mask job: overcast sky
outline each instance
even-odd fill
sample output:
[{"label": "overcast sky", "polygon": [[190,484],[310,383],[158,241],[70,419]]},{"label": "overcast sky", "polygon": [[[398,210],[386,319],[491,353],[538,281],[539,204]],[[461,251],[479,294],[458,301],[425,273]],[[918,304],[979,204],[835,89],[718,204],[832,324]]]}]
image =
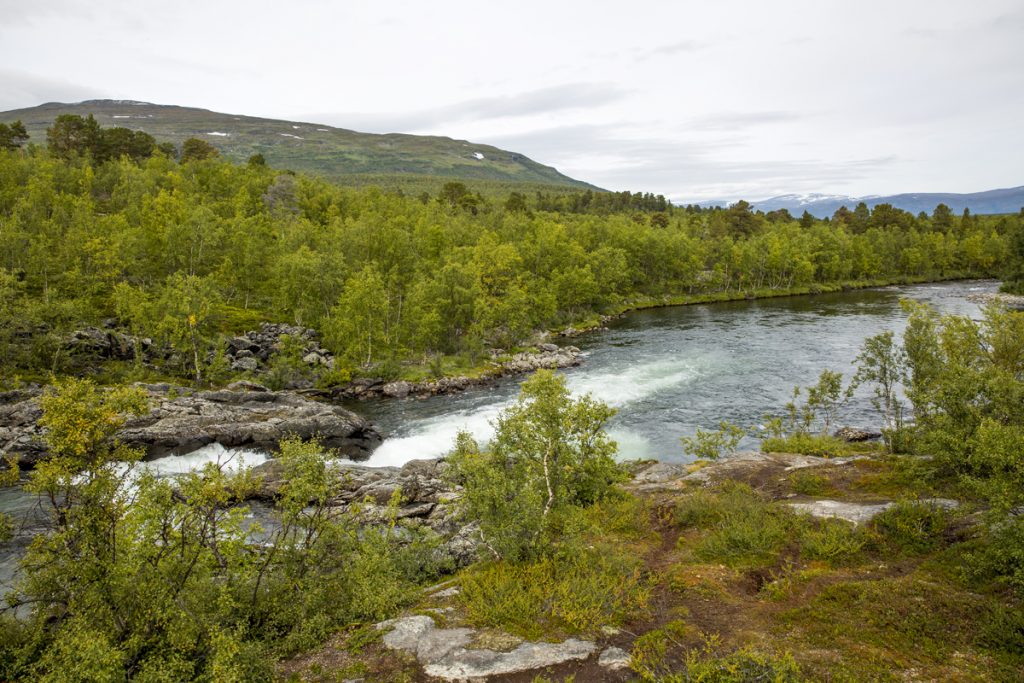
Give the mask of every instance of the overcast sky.
[{"label": "overcast sky", "polygon": [[54,101],[112,98],[197,106],[224,112],[321,122],[363,131],[438,134],[506,147],[602,187],[659,192],[675,200],[758,198],[784,193],[824,192],[856,195],[919,191],[969,192],[1024,184],[1024,4],[1020,0],[844,1],[617,1],[419,2],[212,0],[0,0],[0,111]]}]

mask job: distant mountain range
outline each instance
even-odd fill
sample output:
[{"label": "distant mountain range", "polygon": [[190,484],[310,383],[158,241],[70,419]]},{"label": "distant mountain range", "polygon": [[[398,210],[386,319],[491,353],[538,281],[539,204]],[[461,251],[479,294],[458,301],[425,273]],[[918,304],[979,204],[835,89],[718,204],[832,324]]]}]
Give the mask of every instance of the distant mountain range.
[{"label": "distant mountain range", "polygon": [[278,120],[220,113],[202,109],[124,100],[91,100],[73,104],[49,103],[29,108],[0,112],[0,122],[23,121],[34,143],[45,143],[45,131],[59,114],[94,115],[102,127],[119,126],[147,132],[160,141],[170,141],[179,145],[189,137],[202,138],[217,147],[225,157],[242,162],[255,153],[262,153],[271,166],[315,173],[337,179],[365,176],[421,176],[598,189],[520,154],[490,146],[445,137],[402,134],[370,134],[314,123]]},{"label": "distant mountain range", "polygon": [[[993,214],[1018,213],[1024,206],[1024,186],[964,194],[950,193],[913,193],[879,196],[852,197],[839,195],[811,194],[803,195],[783,195],[751,203],[755,209],[767,212],[785,208],[796,217],[806,211],[819,218],[830,216],[843,205],[852,210],[858,203],[864,202],[869,208],[879,204],[886,203],[916,214],[922,211],[930,214],[938,204],[943,203],[956,213],[961,213],[967,207],[974,214]],[[725,205],[721,201],[712,205]]]}]

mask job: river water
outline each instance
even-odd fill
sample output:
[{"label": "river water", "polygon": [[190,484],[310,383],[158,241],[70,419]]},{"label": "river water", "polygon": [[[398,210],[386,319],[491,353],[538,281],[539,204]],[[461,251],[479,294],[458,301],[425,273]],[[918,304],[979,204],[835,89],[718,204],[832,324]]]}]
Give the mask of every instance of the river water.
[{"label": "river water", "polygon": [[[881,288],[844,293],[664,308],[630,313],[610,324],[608,330],[590,333],[573,341],[586,354],[581,366],[563,371],[574,395],[589,393],[619,410],[609,425],[622,459],[650,458],[668,461],[686,461],[679,439],[700,427],[713,429],[722,418],[748,428],[762,423],[767,412],[780,413],[795,386],[813,384],[823,368],[841,371],[848,380],[853,375],[853,362],[865,338],[885,330],[902,331],[906,320],[898,302],[904,298],[927,302],[941,312],[979,316],[979,306],[966,300],[970,294],[995,291],[998,283],[989,280]],[[491,422],[515,400],[522,377],[503,380],[491,387],[427,399],[383,400],[352,404],[352,408],[378,424],[387,437],[367,463],[374,466],[399,465],[412,459],[440,457],[451,448],[458,430],[467,430],[483,441],[493,433]],[[0,546],[0,597],[6,592],[26,543],[45,526],[45,518],[37,498],[15,488],[0,489],[0,510],[15,517],[18,529],[16,541]],[[265,454],[227,451],[215,444],[185,456],[170,456],[145,464],[158,473],[172,476],[213,461],[255,465],[267,459]],[[862,390],[841,415],[840,423],[875,428],[881,421]],[[757,440],[748,436],[742,447],[756,447]]]},{"label": "river water", "polygon": [[[974,281],[880,288],[841,293],[663,308],[633,312],[611,323],[608,330],[590,333],[573,341],[586,354],[581,366],[563,371],[573,394],[589,393],[619,410],[609,426],[623,459],[649,458],[667,461],[686,461],[679,439],[699,428],[711,429],[722,419],[747,427],[759,426],[767,413],[780,414],[794,387],[814,384],[823,368],[842,372],[846,380],[853,378],[853,363],[865,338],[889,329],[901,334],[907,320],[898,303],[904,298],[927,302],[941,312],[979,316],[979,306],[966,300],[970,294],[997,290],[995,281]],[[351,405],[386,432],[385,443],[370,457],[370,465],[397,465],[416,458],[435,458],[450,450],[458,430],[466,430],[483,441],[492,434],[491,422],[516,396],[521,378],[512,378],[489,388],[427,399],[379,400]],[[868,389],[860,390],[841,415],[842,424],[876,428],[881,421],[871,406]],[[755,447],[758,440],[747,437],[742,447]]]}]

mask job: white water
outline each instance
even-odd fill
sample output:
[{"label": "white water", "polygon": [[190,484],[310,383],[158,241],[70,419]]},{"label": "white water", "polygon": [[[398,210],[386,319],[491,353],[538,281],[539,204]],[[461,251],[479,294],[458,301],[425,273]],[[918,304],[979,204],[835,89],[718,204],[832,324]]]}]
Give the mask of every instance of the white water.
[{"label": "white water", "polygon": [[[659,358],[615,368],[605,368],[600,372],[571,374],[566,384],[574,396],[588,395],[618,409],[652,398],[665,391],[674,390],[707,374],[712,368],[711,357]],[[480,443],[488,442],[494,433],[494,423],[500,413],[515,402],[514,396],[499,401],[430,417],[410,420],[394,435],[387,438],[366,463],[370,466],[400,466],[412,459],[426,459],[439,457],[451,450],[458,432],[467,431]],[[630,458],[647,457],[652,451],[649,441],[640,434],[629,429],[612,427],[608,432],[618,444],[620,454]]]}]

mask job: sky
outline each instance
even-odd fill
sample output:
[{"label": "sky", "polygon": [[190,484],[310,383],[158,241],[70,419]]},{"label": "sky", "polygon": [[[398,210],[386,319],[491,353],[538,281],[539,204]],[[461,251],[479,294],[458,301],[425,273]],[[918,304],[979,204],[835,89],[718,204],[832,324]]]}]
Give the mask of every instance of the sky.
[{"label": "sky", "polygon": [[517,151],[570,175],[608,189],[656,192],[678,202],[763,198],[788,193],[867,195],[906,192],[970,192],[1024,184],[1024,4],[1020,0],[698,1],[519,0],[515,3],[435,1],[292,0],[288,2],[197,0],[0,0],[0,110],[96,98],[128,99],[200,107],[222,112],[323,123],[363,131],[443,135]]}]

